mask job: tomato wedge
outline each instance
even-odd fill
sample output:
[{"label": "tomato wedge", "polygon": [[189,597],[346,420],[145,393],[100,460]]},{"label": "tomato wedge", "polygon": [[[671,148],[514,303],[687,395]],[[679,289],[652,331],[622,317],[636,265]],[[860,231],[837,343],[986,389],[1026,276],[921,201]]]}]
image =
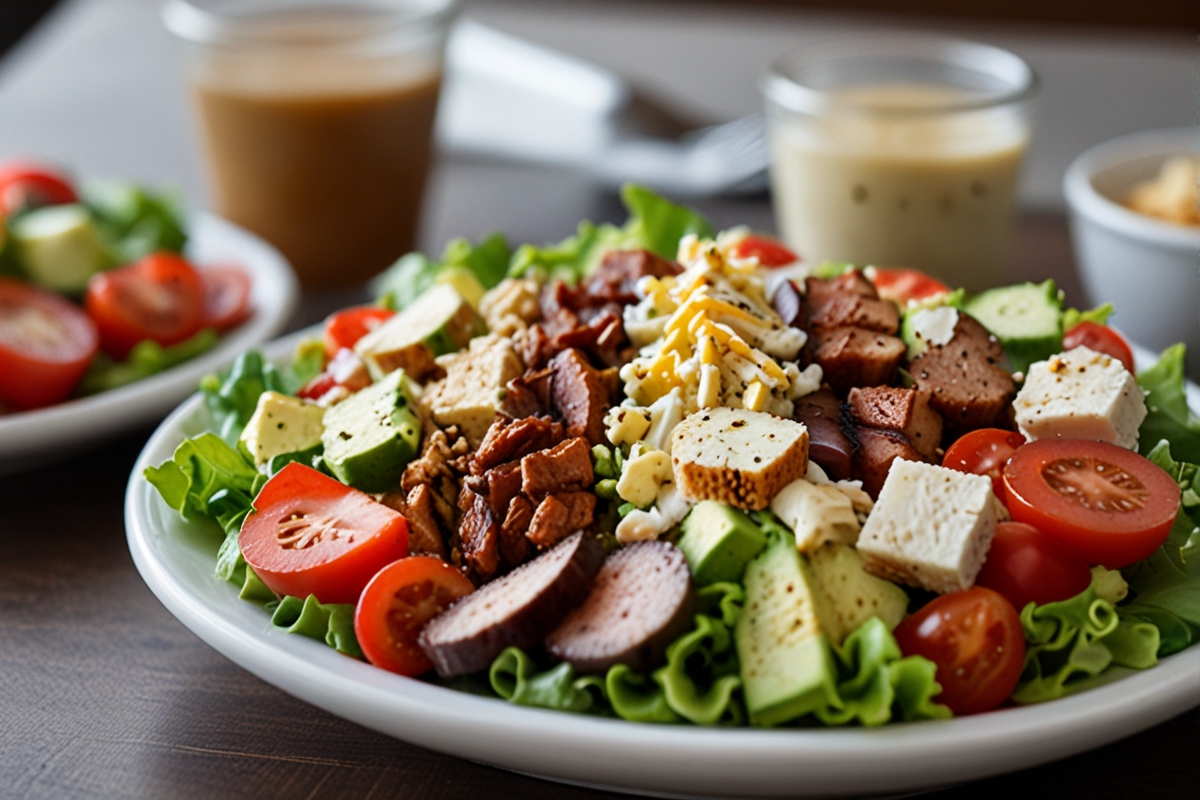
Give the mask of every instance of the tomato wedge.
[{"label": "tomato wedge", "polygon": [[762,235],[752,234],[747,236],[732,247],[732,255],[744,259],[757,258],[760,266],[767,268],[775,268],[784,266],[794,263],[799,260],[797,254],[776,239]]},{"label": "tomato wedge", "polygon": [[441,613],[457,600],[473,591],[475,587],[462,573],[435,557],[415,556],[397,561],[383,568],[367,585],[358,601],[354,621],[356,637],[364,655],[371,664],[407,676],[418,676],[430,670],[434,665],[418,644],[418,638],[426,623]]},{"label": "tomato wedge", "polygon": [[26,209],[50,205],[56,205],[78,202],[77,194],[68,180],[53,170],[34,164],[12,160],[0,165],[0,211],[7,215]]},{"label": "tomato wedge", "polygon": [[92,276],[85,299],[85,307],[99,329],[103,350],[117,360],[124,359],[137,342],[150,339],[167,346],[186,340],[201,330],[205,321],[205,288],[197,271],[181,257],[170,252],[152,254],[133,264]]},{"label": "tomato wedge", "polygon": [[339,350],[353,348],[359,339],[394,315],[393,311],[375,306],[363,306],[348,309],[334,314],[326,319],[324,338],[327,357],[333,358]]},{"label": "tomato wedge", "polygon": [[991,477],[995,495],[1003,501],[1005,497],[1002,470],[1016,450],[1026,442],[1020,433],[998,429],[986,428],[969,432],[955,441],[945,453],[942,466],[963,472]]},{"label": "tomato wedge", "polygon": [[29,409],[53,404],[66,398],[82,376],[99,348],[100,339],[95,325],[81,309],[55,293],[10,279],[0,278],[0,400],[16,408]]},{"label": "tomato wedge", "polygon": [[1136,453],[1106,442],[1089,440],[1053,439],[1030,442],[1015,451],[1004,470],[1007,505],[1014,519],[1031,525],[1050,535],[1091,564],[1117,570],[1149,556],[1166,540],[1182,501],[1180,488],[1167,472]]},{"label": "tomato wedge", "polygon": [[249,303],[251,288],[250,278],[241,268],[231,265],[206,266],[198,271],[203,285],[205,302],[204,327],[211,327],[221,332],[237,326],[249,316]]},{"label": "tomato wedge", "polygon": [[355,603],[371,578],[384,566],[408,555],[408,524],[403,516],[365,494],[296,461],[292,462],[270,479],[254,500],[254,511],[243,521],[238,542],[246,561],[273,592],[304,598],[314,594],[322,603]]},{"label": "tomato wedge", "polygon": [[1094,322],[1084,321],[1070,328],[1064,335],[1063,350],[1068,351],[1082,345],[1096,352],[1105,354],[1121,362],[1128,372],[1134,373],[1135,366],[1133,353],[1128,343],[1120,334],[1108,327]]},{"label": "tomato wedge", "polygon": [[976,585],[987,587],[1001,594],[1017,609],[1022,609],[1030,602],[1044,604],[1066,600],[1087,589],[1093,577],[1087,563],[1052,537],[1027,524],[1019,522],[1002,522],[997,525],[996,535],[990,547],[983,567],[976,579]]},{"label": "tomato wedge", "polygon": [[937,665],[936,679],[943,688],[936,700],[950,707],[956,715],[974,714],[996,708],[1009,698],[1018,683],[1024,662],[1025,641],[1018,613],[1004,597],[988,588],[977,587],[940,596],[901,622],[893,633],[904,655],[921,655]]},{"label": "tomato wedge", "polygon": [[918,302],[927,301],[948,293],[950,288],[936,279],[918,270],[907,268],[870,267],[866,272],[867,276],[874,284],[881,298],[889,300],[903,308],[907,307],[910,300]]}]

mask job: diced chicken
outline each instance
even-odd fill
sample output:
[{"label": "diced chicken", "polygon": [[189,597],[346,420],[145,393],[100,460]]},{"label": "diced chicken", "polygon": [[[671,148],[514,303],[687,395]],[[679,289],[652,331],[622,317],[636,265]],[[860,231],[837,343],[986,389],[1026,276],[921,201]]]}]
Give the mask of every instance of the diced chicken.
[{"label": "diced chicken", "polygon": [[604,418],[611,405],[611,395],[607,383],[600,372],[590,365],[578,350],[571,349],[561,352],[552,359],[549,366],[553,373],[551,388],[551,397],[554,408],[563,419],[569,436],[584,436],[591,445],[602,444],[606,442]]},{"label": "diced chicken", "polygon": [[551,449],[532,453],[522,458],[520,463],[521,483],[521,492],[538,502],[548,494],[589,488],[594,480],[590,449],[584,439],[576,437],[567,440]]},{"label": "diced chicken", "polygon": [[583,528],[592,523],[597,497],[591,491],[573,491],[546,496],[538,506],[532,517],[527,535],[528,539],[540,548],[551,547],[575,531]]},{"label": "diced chicken", "polygon": [[565,434],[562,424],[543,417],[532,417],[513,421],[499,419],[492,425],[471,460],[470,469],[472,475],[483,475],[488,470],[501,464],[517,460],[530,453],[550,448],[564,440]]},{"label": "diced chicken", "polygon": [[860,526],[850,499],[833,485],[818,486],[803,478],[786,485],[771,501],[771,510],[794,532],[797,548],[802,552],[811,552],[826,544],[835,543],[853,545],[858,538]]},{"label": "diced chicken", "polygon": [[446,371],[446,378],[427,387],[421,398],[421,403],[440,426],[458,425],[473,445],[479,443],[496,417],[501,405],[501,397],[507,383],[522,374],[524,368],[509,339],[493,334],[471,340],[469,349],[451,355],[439,357],[436,363]]},{"label": "diced chicken", "polygon": [[819,336],[821,332],[847,326],[852,326],[894,335],[899,329],[899,313],[897,307],[889,301],[869,298],[850,292],[831,293],[819,303],[811,302],[807,303],[807,327],[810,332]]}]

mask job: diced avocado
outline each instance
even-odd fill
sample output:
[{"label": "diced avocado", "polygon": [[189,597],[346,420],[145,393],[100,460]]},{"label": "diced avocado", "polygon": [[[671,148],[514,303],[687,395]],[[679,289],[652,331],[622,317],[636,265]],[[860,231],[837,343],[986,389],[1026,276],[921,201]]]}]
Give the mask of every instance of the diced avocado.
[{"label": "diced avocado", "polygon": [[743,512],[726,504],[710,500],[697,503],[682,523],[682,535],[677,543],[687,561],[696,582],[702,585],[723,581],[740,582],[748,562],[766,547],[766,536]]},{"label": "diced avocado", "polygon": [[480,301],[487,290],[473,272],[462,266],[449,266],[440,271],[435,278],[435,284],[445,283],[450,285],[457,290],[462,297],[470,304],[472,308],[478,311]]},{"label": "diced avocado", "polygon": [[828,618],[828,636],[833,644],[840,645],[845,638],[871,617],[879,617],[889,630],[893,630],[905,616],[909,600],[907,593],[897,585],[868,573],[862,568],[862,560],[854,548],[841,544],[832,544],[818,549],[808,556],[813,578],[830,611]]},{"label": "diced avocado", "polygon": [[105,248],[89,210],[83,204],[67,204],[40,208],[22,215],[11,224],[11,232],[19,263],[27,275],[35,282],[53,290],[73,294],[82,293],[92,275],[114,265],[113,260]]},{"label": "diced avocado", "polygon": [[736,624],[735,639],[743,683],[745,700],[751,724],[763,727],[779,725],[807,714],[836,700],[836,668],[823,621],[828,615],[823,607],[823,598],[814,588],[810,570],[789,535],[774,535],[765,550],[748,564],[744,578],[746,599],[743,611]]},{"label": "diced avocado", "polygon": [[257,466],[263,465],[276,456],[306,450],[320,444],[324,428],[323,421],[326,409],[305,400],[273,391],[266,391],[259,396],[256,408],[239,438],[239,445],[252,459]]},{"label": "diced avocado", "polygon": [[1027,283],[988,290],[968,301],[964,309],[999,340],[1015,371],[1026,371],[1033,362],[1046,359],[1061,351],[1063,331],[1061,298],[1054,281],[1048,280],[1040,284]]},{"label": "diced avocado", "polygon": [[405,465],[417,455],[420,442],[421,424],[411,405],[406,376],[403,371],[396,371],[324,412],[324,431],[320,439],[324,445],[324,462],[335,477],[344,483],[369,493],[379,493],[397,489]]},{"label": "diced avocado", "polygon": [[411,305],[360,339],[354,348],[376,380],[396,370],[404,370],[413,380],[422,381],[437,369],[434,359],[438,356],[457,351],[468,344],[471,339],[486,332],[486,325],[469,303],[454,286],[440,282],[428,289]]}]

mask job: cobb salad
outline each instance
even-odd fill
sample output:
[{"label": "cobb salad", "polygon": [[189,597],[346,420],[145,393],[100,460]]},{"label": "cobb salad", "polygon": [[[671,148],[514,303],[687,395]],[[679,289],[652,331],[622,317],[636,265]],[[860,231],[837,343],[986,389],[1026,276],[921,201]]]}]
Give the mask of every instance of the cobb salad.
[{"label": "cobb salad", "polygon": [[272,623],[394,672],[527,705],[647,722],[753,726],[879,724],[977,713],[1080,691],[1116,668],[1144,669],[1191,645],[1200,624],[1199,421],[1186,407],[1180,345],[1135,377],[1130,347],[1106,323],[1112,308],[1072,310],[1051,282],[1001,287],[970,297],[915,271],[805,262],[778,242],[741,228],[719,233],[701,216],[633,185],[622,192],[631,217],[624,226],[581,224],[575,235],[555,245],[510,247],[502,237],[451,243],[441,259],[409,255],[378,280],[380,303],[336,314],[281,367],[252,352],[202,385],[215,429],[182,442],[171,460],[145,472],[166,502],[188,519],[210,519],[221,538],[215,576],[269,613]]},{"label": "cobb salad", "polygon": [[240,325],[249,315],[250,279],[240,267],[225,264],[197,267],[181,256],[188,234],[171,198],[132,184],[75,186],[65,175],[40,165],[16,161],[0,164],[0,413],[45,407],[72,397],[90,395],[146,378],[207,351],[217,343],[220,333]]}]

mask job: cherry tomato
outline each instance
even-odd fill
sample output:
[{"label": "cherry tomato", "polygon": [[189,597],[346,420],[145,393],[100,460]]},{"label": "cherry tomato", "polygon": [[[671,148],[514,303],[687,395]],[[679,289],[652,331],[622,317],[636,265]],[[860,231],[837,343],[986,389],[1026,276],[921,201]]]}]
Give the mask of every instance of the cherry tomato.
[{"label": "cherry tomato", "polygon": [[1090,585],[1092,576],[1088,564],[1052,537],[1027,524],[1019,522],[1003,522],[998,524],[995,537],[987,553],[986,561],[976,580],[976,585],[987,587],[1001,594],[1017,609],[1022,609],[1030,602],[1043,604],[1061,601],[1076,596]]},{"label": "cherry tomato", "polygon": [[237,326],[249,316],[249,302],[251,287],[250,277],[240,268],[230,265],[207,266],[198,271],[203,285],[205,301],[204,327],[211,327],[221,332]]},{"label": "cherry tomato", "polygon": [[394,315],[394,311],[374,306],[362,306],[335,313],[326,319],[324,339],[327,357],[332,358],[343,348],[352,348],[358,340]]},{"label": "cherry tomato", "polygon": [[1064,335],[1063,350],[1068,351],[1082,345],[1096,352],[1105,354],[1121,362],[1128,372],[1133,373],[1135,368],[1133,354],[1129,345],[1121,335],[1109,327],[1085,320],[1070,328]]},{"label": "cherry tomato", "polygon": [[363,493],[295,461],[270,478],[254,500],[254,509],[242,524],[238,540],[245,560],[273,592],[304,598],[311,594],[323,603],[355,603],[368,582],[384,566],[408,555],[408,526],[405,517]]},{"label": "cherry tomato", "polygon": [[1149,556],[1165,541],[1176,518],[1181,498],[1180,488],[1166,472],[1138,454],[1107,442],[1088,440],[1048,439],[1031,442],[1018,449],[1003,470],[1008,507],[1014,519],[1031,525],[1052,536],[1090,563],[1117,570]]},{"label": "cherry tomato", "polygon": [[205,324],[205,288],[197,271],[178,255],[163,252],[150,255],[133,264],[93,276],[89,283],[84,305],[99,329],[103,349],[114,358],[123,360],[138,342],[151,339],[166,347],[194,336]]},{"label": "cherry tomato", "polygon": [[473,591],[473,585],[462,573],[435,557],[415,556],[397,561],[385,567],[371,579],[359,599],[354,618],[355,634],[364,655],[371,664],[402,675],[415,676],[425,673],[433,667],[433,663],[418,645],[418,638],[426,623],[444,611],[457,600]]},{"label": "cherry tomato", "polygon": [[52,170],[30,163],[14,161],[0,165],[0,210],[9,215],[25,209],[78,202],[78,198],[74,189],[65,178]]},{"label": "cherry tomato", "polygon": [[327,372],[322,372],[306,384],[297,392],[297,396],[301,398],[316,401],[338,385],[334,377]]},{"label": "cherry tomato", "polygon": [[921,655],[937,665],[936,678],[942,689],[937,701],[949,706],[956,715],[979,713],[998,707],[1011,695],[1018,682],[1024,662],[1025,644],[1018,613],[1004,597],[990,589],[978,586],[940,596],[906,619],[896,628],[894,635],[904,655]]},{"label": "cherry tomato", "polygon": [[26,409],[46,406],[66,398],[82,376],[99,348],[100,339],[95,325],[81,309],[55,293],[10,279],[0,278],[0,400],[13,407]]},{"label": "cherry tomato", "polygon": [[767,268],[774,268],[789,265],[799,260],[798,256],[791,250],[779,241],[767,236],[753,234],[745,237],[732,248],[732,254],[738,258],[747,259],[754,257],[758,258],[760,266]]},{"label": "cherry tomato", "polygon": [[1026,442],[1020,433],[998,429],[977,429],[966,434],[955,441],[945,453],[942,466],[962,472],[986,476],[992,478],[994,493],[1003,501],[1005,497],[1002,471],[1015,450]]},{"label": "cherry tomato", "polygon": [[910,300],[919,301],[930,300],[950,292],[949,287],[932,277],[918,270],[906,268],[894,268],[872,267],[867,270],[867,276],[874,284],[881,297],[891,301],[904,309]]}]

